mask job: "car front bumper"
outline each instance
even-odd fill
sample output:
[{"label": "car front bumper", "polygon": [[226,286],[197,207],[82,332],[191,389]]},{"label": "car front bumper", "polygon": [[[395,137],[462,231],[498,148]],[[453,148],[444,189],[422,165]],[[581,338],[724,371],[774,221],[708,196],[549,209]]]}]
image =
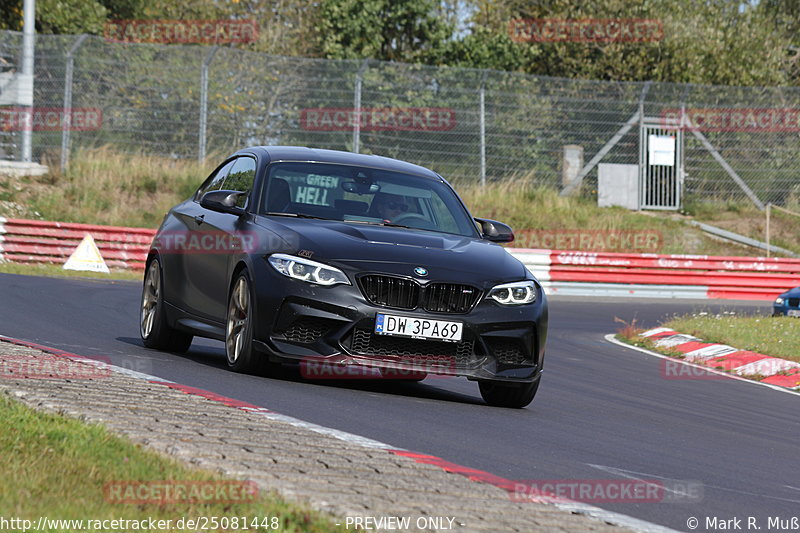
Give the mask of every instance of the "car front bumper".
[{"label": "car front bumper", "polygon": [[[358,284],[323,287],[288,278],[277,273],[265,263],[257,267],[255,277],[257,322],[253,325],[255,346],[270,355],[273,360],[341,366],[358,366],[430,374],[461,376],[477,380],[487,379],[514,382],[532,382],[538,380],[543,366],[548,317],[546,297],[537,284],[537,298],[533,303],[519,306],[503,306],[485,297],[485,290],[475,306],[467,313],[432,313],[420,309],[412,310],[396,309],[375,305],[364,297]],[[427,340],[374,334],[377,313],[384,313],[435,320],[458,321],[463,324],[462,340],[458,342]]]}]

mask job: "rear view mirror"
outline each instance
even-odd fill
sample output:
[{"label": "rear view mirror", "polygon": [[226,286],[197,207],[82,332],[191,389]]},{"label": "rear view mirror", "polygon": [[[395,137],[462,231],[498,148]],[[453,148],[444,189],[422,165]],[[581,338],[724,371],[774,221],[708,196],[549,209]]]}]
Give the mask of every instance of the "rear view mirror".
[{"label": "rear view mirror", "polygon": [[244,208],[236,206],[236,204],[240,197],[248,195],[247,192],[228,190],[209,191],[203,195],[200,201],[200,205],[205,208],[215,211],[239,215],[245,212]]},{"label": "rear view mirror", "polygon": [[350,181],[346,181],[341,184],[342,189],[347,192],[361,195],[366,194],[375,194],[381,190],[380,185],[373,183]]},{"label": "rear view mirror", "polygon": [[513,230],[507,225],[500,222],[487,219],[483,219],[475,218],[475,220],[480,226],[483,239],[499,243],[508,242],[512,242],[514,238]]}]

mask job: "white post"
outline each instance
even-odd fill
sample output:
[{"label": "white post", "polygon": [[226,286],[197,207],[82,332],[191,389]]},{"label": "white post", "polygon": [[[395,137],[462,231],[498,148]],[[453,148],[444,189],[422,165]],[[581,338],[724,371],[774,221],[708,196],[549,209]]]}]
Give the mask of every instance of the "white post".
[{"label": "white post", "polygon": [[770,258],[770,249],[771,251],[770,242],[770,215],[772,203],[768,203],[766,206],[766,234],[767,254],[767,258]]},{"label": "white post", "polygon": [[202,164],[206,158],[207,146],[207,126],[208,118],[207,114],[208,104],[208,74],[209,66],[213,58],[219,47],[214,45],[203,61],[201,69],[200,108],[198,139],[198,162]]},{"label": "white post", "polygon": [[74,54],[89,35],[83,34],[76,39],[67,54],[66,59],[66,67],[64,87],[63,113],[64,117],[62,125],[62,139],[60,164],[61,172],[64,173],[68,165],[69,157],[71,134],[71,124],[70,120],[71,116],[74,60]]},{"label": "white post", "polygon": [[[33,78],[34,71],[35,13],[35,0],[24,0],[23,7],[23,40],[22,63],[22,83],[29,86],[31,97],[31,103],[27,105],[32,108]],[[31,110],[27,114],[25,123],[22,133],[22,150],[21,157],[23,162],[31,162],[32,158],[32,121]]]},{"label": "white post", "polygon": [[356,74],[354,94],[353,133],[353,153],[360,153],[360,135],[361,113],[361,107],[362,85],[363,73],[368,66],[369,60],[365,58]]},{"label": "white post", "polygon": [[480,118],[479,122],[480,132],[480,183],[483,188],[486,183],[486,146],[485,123],[485,84],[482,82],[480,89]]}]

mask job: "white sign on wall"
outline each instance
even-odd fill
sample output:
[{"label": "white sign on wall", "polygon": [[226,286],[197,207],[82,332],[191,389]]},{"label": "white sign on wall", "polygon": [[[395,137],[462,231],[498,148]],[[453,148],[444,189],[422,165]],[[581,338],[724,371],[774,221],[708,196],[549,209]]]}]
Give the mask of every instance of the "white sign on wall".
[{"label": "white sign on wall", "polygon": [[653,135],[649,135],[648,138],[649,165],[674,166],[675,164],[676,138],[673,136]]}]

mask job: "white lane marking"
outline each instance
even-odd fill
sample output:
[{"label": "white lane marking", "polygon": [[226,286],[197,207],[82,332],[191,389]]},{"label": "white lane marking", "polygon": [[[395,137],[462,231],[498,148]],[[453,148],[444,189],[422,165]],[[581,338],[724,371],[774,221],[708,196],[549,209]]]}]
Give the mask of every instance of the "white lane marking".
[{"label": "white lane marking", "polygon": [[[642,479],[633,475],[642,476],[646,476],[649,478],[654,478],[672,481],[680,481],[675,479],[628,470],[612,467],[608,467],[587,463],[587,465],[628,479],[632,479],[640,481],[647,481],[647,479]],[[800,503],[800,500],[778,497],[764,495],[763,493],[758,493],[733,489],[714,485],[707,485],[703,483],[703,488],[709,488],[726,492],[751,496],[757,496],[773,500],[794,503]],[[680,491],[676,492],[680,495]],[[666,487],[663,488],[667,491]]]},{"label": "white lane marking", "polygon": [[566,503],[555,503],[555,507],[568,512],[581,514],[593,517],[605,522],[634,530],[643,533],[678,533],[678,531],[662,526],[626,515],[606,510],[586,504],[578,502],[570,502]]},{"label": "white lane marking", "polygon": [[348,443],[369,448],[387,450],[396,450],[407,451],[400,448],[375,440],[339,430],[322,426],[312,423],[306,422],[296,418],[267,410],[256,412],[270,420],[281,421],[297,427],[307,429],[322,434],[327,435]]},{"label": "white lane marking", "polygon": [[[687,482],[686,481],[701,483],[701,482],[694,480],[683,480],[639,472],[612,467],[587,463],[588,466],[604,471],[617,476],[642,482],[652,486],[651,480],[656,479],[667,481]],[[684,492],[671,489],[665,486],[661,486],[662,489],[680,496],[685,496]]]},{"label": "white lane marking", "polygon": [[134,378],[148,381],[152,381],[164,383],[169,384],[175,384],[176,382],[172,381],[159,377],[140,372],[130,369],[113,365],[109,365],[114,372]]},{"label": "white lane marking", "polygon": [[731,379],[769,388],[781,392],[800,396],[800,391],[744,378],[706,366],[664,355],[639,347],[630,345],[616,339],[614,334],[608,334],[604,337],[606,341],[619,346],[637,351],[662,359],[668,360],[695,368],[702,369],[707,372],[725,376]]}]

